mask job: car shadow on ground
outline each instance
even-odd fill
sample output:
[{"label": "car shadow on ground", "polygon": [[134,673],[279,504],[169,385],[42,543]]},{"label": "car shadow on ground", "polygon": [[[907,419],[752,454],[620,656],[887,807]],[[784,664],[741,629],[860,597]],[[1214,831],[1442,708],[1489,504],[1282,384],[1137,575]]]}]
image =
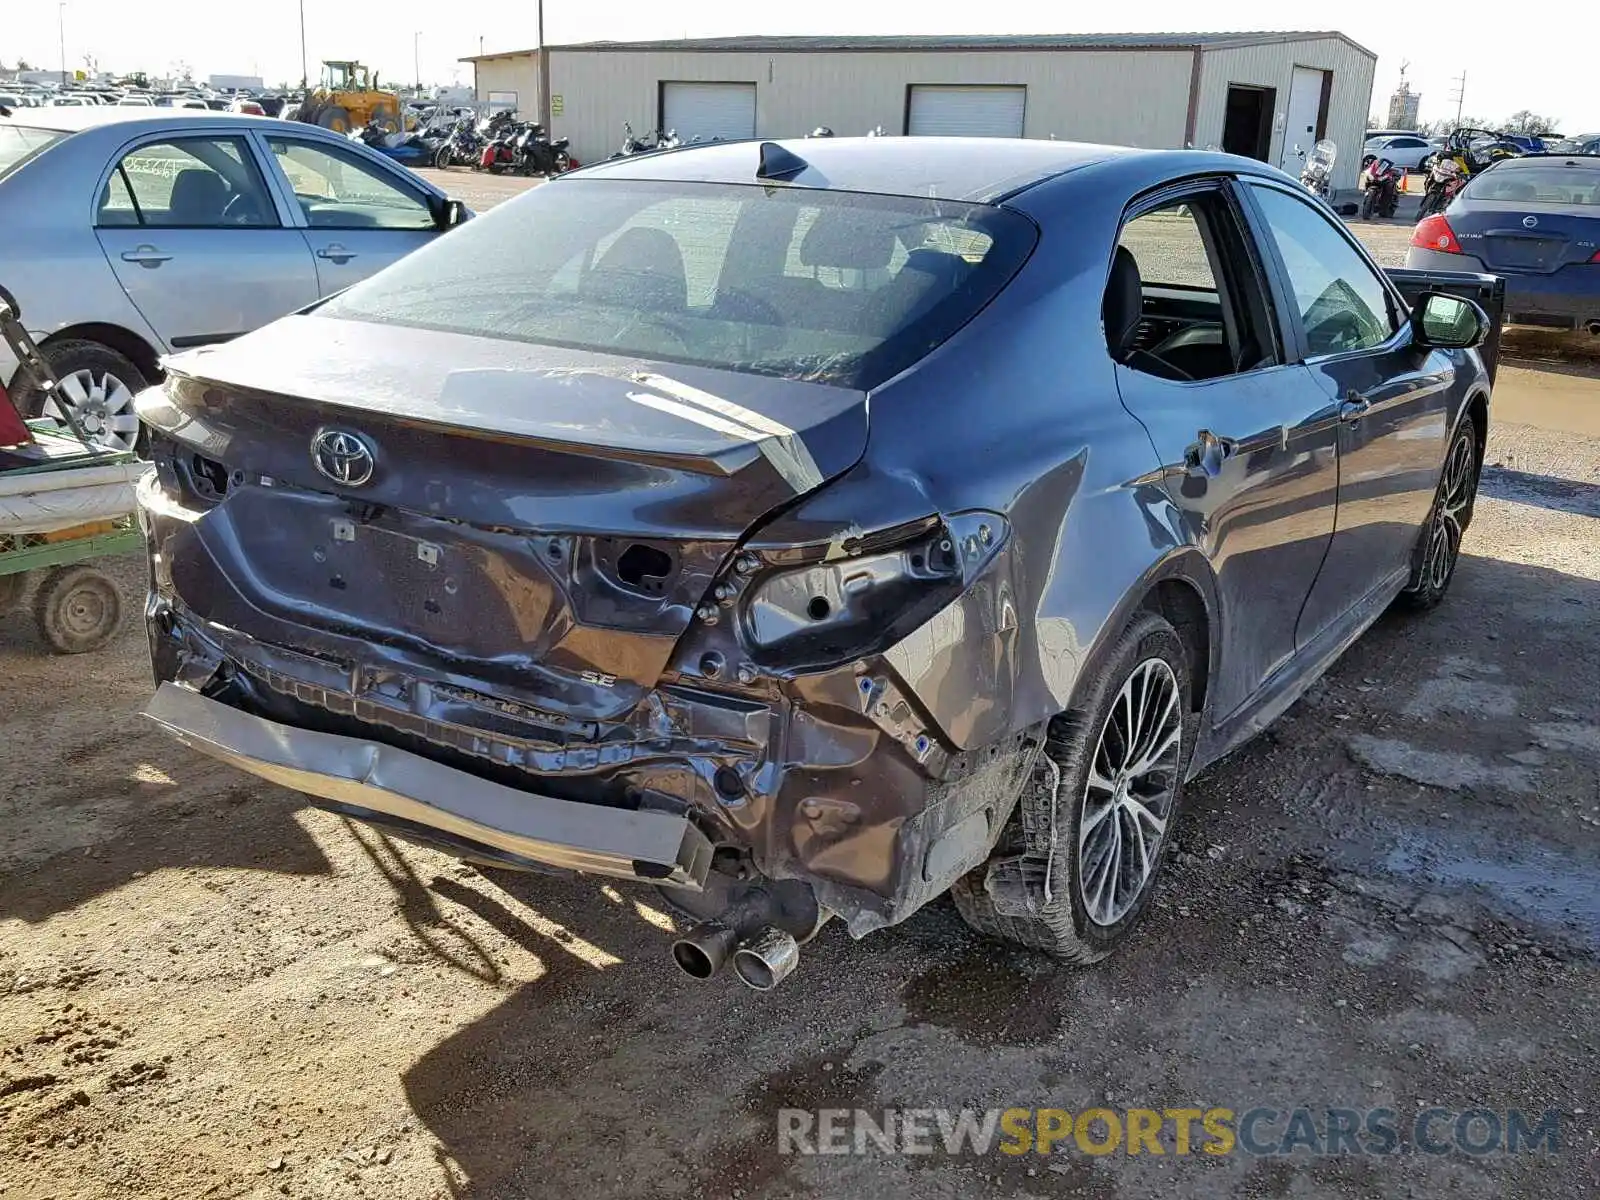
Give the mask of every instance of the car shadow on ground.
[{"label": "car shadow on ground", "polygon": [[[1257,1186],[1327,1196],[1465,1191],[1514,1196],[1555,1194],[1583,1168],[1578,1156],[1468,1159],[1410,1155],[1378,1165],[1354,1158],[1169,1162],[1159,1179],[1150,1160],[1118,1156],[1039,1164],[1005,1157],[779,1157],[774,1128],[779,1108],[926,1106],[1244,1104],[1265,1098],[1408,1109],[1427,1100],[1463,1108],[1593,1092],[1595,1061],[1531,1030],[1568,1028],[1575,996],[1596,988],[1600,932],[1572,885],[1600,870],[1592,829],[1575,819],[1600,791],[1600,581],[1469,554],[1444,605],[1426,616],[1387,614],[1304,700],[1265,735],[1194,782],[1174,857],[1147,927],[1121,952],[1092,970],[1075,970],[971,936],[945,902],[856,944],[833,922],[803,951],[801,969],[772,994],[751,993],[726,976],[697,985],[672,969],[666,937],[599,883],[500,873],[427,885],[438,901],[463,906],[539,957],[547,969],[477,1021],[423,1053],[402,1079],[411,1108],[439,1142],[464,1197],[542,1194],[743,1196],[1012,1194],[1105,1197],[1178,1187],[1221,1196]],[[523,905],[622,960],[599,969],[525,926]],[[1408,747],[1390,773],[1352,749],[1363,735]],[[652,892],[622,887],[622,896],[658,905]],[[1510,946],[1542,948],[1532,957],[1508,957]],[[1551,749],[1515,760],[1536,739]]]}]

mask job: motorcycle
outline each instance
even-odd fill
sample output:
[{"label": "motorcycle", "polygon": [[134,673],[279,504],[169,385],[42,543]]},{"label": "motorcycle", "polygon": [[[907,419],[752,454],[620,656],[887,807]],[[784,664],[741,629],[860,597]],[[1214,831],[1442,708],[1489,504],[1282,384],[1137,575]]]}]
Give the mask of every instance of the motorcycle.
[{"label": "motorcycle", "polygon": [[1429,164],[1425,189],[1418,214],[1418,220],[1446,209],[1467,181],[1467,175],[1456,158],[1441,155],[1433,157]]},{"label": "motorcycle", "polygon": [[476,122],[471,117],[463,117],[455,122],[436,151],[433,165],[440,170],[457,165],[477,166],[481,159],[484,142],[483,136],[478,131]]},{"label": "motorcycle", "polygon": [[655,130],[640,137],[635,135],[630,122],[624,122],[624,138],[621,148],[609,157],[613,159],[637,154],[677,148],[682,144],[675,131]]},{"label": "motorcycle", "polygon": [[1324,139],[1316,143],[1308,157],[1297,145],[1296,151],[1305,161],[1299,180],[1311,193],[1326,200],[1331,196],[1332,169],[1337,155],[1337,147],[1333,141]]},{"label": "motorcycle", "polygon": [[1364,161],[1360,181],[1363,198],[1360,213],[1363,220],[1371,219],[1375,213],[1384,218],[1393,218],[1398,208],[1400,189],[1405,173],[1390,160],[1369,155]]},{"label": "motorcycle", "polygon": [[536,123],[508,123],[482,150],[479,162],[481,168],[494,174],[509,173],[549,176],[571,170],[574,164],[568,149],[568,139],[562,138],[552,142],[546,136],[542,126]]}]

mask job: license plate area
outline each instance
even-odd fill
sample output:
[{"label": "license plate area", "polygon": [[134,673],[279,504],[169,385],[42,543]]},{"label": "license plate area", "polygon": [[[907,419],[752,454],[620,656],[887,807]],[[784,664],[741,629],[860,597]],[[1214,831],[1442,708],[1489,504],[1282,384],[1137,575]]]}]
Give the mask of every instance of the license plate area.
[{"label": "license plate area", "polygon": [[337,497],[294,493],[284,489],[246,488],[233,491],[222,511],[230,518],[232,549],[248,561],[247,575],[261,586],[257,600],[293,619],[378,641],[388,638],[410,640],[475,659],[543,654],[565,624],[565,595],[537,558],[529,539],[515,534],[492,532],[393,510],[370,515]]},{"label": "license plate area", "polygon": [[1559,264],[1565,242],[1560,239],[1508,236],[1491,236],[1486,239],[1489,251],[1486,261],[1491,267],[1535,271],[1548,270]]}]

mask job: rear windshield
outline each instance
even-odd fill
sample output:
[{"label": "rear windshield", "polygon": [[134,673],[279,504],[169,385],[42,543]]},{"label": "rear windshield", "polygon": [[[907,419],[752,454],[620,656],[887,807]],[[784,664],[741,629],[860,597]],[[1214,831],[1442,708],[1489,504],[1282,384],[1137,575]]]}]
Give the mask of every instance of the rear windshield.
[{"label": "rear windshield", "polygon": [[1600,167],[1569,167],[1556,164],[1547,166],[1523,166],[1509,170],[1492,170],[1481,174],[1469,182],[1463,194],[1470,199],[1562,205],[1600,205]]},{"label": "rear windshield", "polygon": [[540,188],[469,223],[330,301],[318,314],[517,340],[863,388],[873,386],[920,358],[961,327],[1004,286],[1033,247],[1036,231],[1026,217],[990,206],[917,198],[778,187],[572,178]]},{"label": "rear windshield", "polygon": [[7,121],[0,120],[0,179],[31,156],[65,136],[61,131],[14,125]]}]

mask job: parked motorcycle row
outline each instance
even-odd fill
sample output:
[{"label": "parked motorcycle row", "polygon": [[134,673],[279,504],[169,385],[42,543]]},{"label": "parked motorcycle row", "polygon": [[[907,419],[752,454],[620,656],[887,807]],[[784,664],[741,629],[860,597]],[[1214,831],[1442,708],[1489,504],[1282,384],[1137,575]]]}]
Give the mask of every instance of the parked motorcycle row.
[{"label": "parked motorcycle row", "polygon": [[570,154],[568,138],[549,139],[541,124],[517,120],[514,113],[504,111],[480,118],[468,113],[446,115],[423,129],[407,133],[398,133],[371,125],[351,135],[411,166],[431,166],[441,169],[462,166],[495,174],[557,175],[580,165]]}]

